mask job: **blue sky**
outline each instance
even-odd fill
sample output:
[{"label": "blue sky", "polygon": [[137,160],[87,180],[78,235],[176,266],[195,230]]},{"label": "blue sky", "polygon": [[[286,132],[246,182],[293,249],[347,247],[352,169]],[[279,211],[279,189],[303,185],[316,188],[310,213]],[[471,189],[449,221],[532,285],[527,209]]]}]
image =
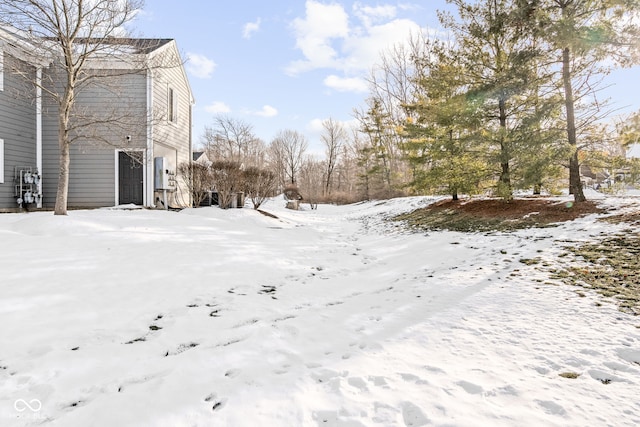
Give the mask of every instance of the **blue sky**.
[{"label": "blue sky", "polygon": [[[353,109],[363,105],[368,92],[363,79],[377,60],[381,50],[407,39],[408,34],[419,29],[439,27],[435,11],[448,7],[445,0],[411,1],[401,3],[389,1],[261,0],[214,1],[206,0],[147,0],[145,8],[134,22],[134,34],[143,37],[174,38],[187,61],[186,66],[196,103],[194,111],[194,144],[199,144],[205,126],[212,125],[216,114],[224,114],[252,124],[256,135],[269,143],[279,130],[290,129],[303,133],[309,140],[312,151],[321,152],[320,121],[330,118],[346,122],[353,120]],[[613,73],[607,81],[613,85],[605,93],[623,113],[640,110],[640,67]]]}]

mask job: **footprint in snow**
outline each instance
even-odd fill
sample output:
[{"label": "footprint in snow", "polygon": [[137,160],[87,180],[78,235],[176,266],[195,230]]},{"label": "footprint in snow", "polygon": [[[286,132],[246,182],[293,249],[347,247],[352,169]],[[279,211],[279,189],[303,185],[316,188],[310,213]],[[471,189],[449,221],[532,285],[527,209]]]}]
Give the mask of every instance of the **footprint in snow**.
[{"label": "footprint in snow", "polygon": [[422,411],[418,406],[411,402],[407,401],[401,403],[403,420],[406,426],[421,426],[429,424],[430,422],[426,415]]},{"label": "footprint in snow", "polygon": [[257,318],[251,318],[253,319],[248,319],[237,324],[232,327],[233,329],[237,329],[243,327],[255,324],[261,321]]},{"label": "footprint in snow", "polygon": [[199,343],[191,342],[190,343],[180,344],[176,349],[172,351],[168,351],[165,353],[165,357],[177,355],[183,352],[196,347],[200,344]]},{"label": "footprint in snow", "polygon": [[347,383],[351,386],[356,388],[363,392],[364,392],[368,391],[368,387],[366,382],[364,379],[357,377],[351,377],[347,379]]},{"label": "footprint in snow", "polygon": [[83,406],[87,402],[80,400],[73,402],[70,404],[65,406],[66,409],[74,409],[78,407]]},{"label": "footprint in snow", "polygon": [[227,399],[218,399],[216,394],[214,392],[206,397],[205,397],[204,401],[208,403],[212,403],[213,402],[211,410],[214,411],[221,409],[225,404]]},{"label": "footprint in snow", "polygon": [[274,319],[274,322],[281,322],[287,320],[296,318],[296,316],[294,315],[285,315],[285,316]]},{"label": "footprint in snow", "polygon": [[241,372],[241,370],[239,369],[231,369],[227,371],[226,371],[224,375],[226,377],[230,378],[234,378],[238,376]]}]

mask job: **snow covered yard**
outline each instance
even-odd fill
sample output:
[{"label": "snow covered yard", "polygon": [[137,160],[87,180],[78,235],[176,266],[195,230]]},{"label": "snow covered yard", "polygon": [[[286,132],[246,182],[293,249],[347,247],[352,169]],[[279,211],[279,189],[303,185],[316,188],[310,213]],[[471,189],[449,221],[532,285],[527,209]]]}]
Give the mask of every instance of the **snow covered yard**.
[{"label": "snow covered yard", "polygon": [[[640,321],[591,293],[581,298],[575,288],[553,282],[543,270],[520,260],[538,258],[553,266],[568,240],[591,240],[626,229],[628,225],[597,222],[594,215],[555,227],[506,233],[406,232],[383,221],[385,217],[424,206],[436,199],[410,198],[337,207],[323,205],[316,211],[287,211],[279,199],[264,205],[278,220],[251,210],[196,209],[179,212],[124,210],[71,211],[67,218],[45,213],[0,215],[0,426],[480,426],[640,426]],[[614,206],[623,199],[608,199],[603,202]],[[567,373],[580,374],[575,380],[559,375]],[[624,200],[638,207],[640,199]]]}]

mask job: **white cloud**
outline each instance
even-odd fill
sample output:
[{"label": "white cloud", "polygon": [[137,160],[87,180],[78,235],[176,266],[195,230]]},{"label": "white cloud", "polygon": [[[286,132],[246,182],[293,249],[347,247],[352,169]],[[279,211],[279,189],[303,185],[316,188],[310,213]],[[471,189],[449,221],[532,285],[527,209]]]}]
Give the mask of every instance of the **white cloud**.
[{"label": "white cloud", "polygon": [[291,62],[287,70],[291,75],[317,68],[335,66],[338,54],[332,45],[332,39],[345,39],[349,34],[348,14],[340,4],[323,4],[314,0],[307,0],[306,5],[306,13],[304,18],[297,18],[293,21],[292,26],[296,39],[296,47],[302,51],[305,60]]},{"label": "white cloud", "polygon": [[186,53],[187,61],[186,68],[189,73],[198,78],[206,79],[211,77],[216,67],[215,62],[203,55],[192,53]]},{"label": "white cloud", "polygon": [[278,110],[275,108],[269,105],[264,105],[262,109],[258,111],[250,113],[251,114],[258,116],[265,117],[274,117],[278,115]]},{"label": "white cloud", "polygon": [[324,121],[324,119],[315,118],[317,119],[312,119],[309,123],[307,127],[308,130],[317,133],[321,133],[323,129],[323,125],[322,124]]},{"label": "white cloud", "polygon": [[256,18],[258,19],[254,22],[250,22],[245,24],[243,28],[243,38],[248,39],[250,39],[254,33],[260,30],[261,18]]},{"label": "white cloud", "polygon": [[387,20],[395,18],[397,14],[397,7],[390,5],[379,5],[374,7],[361,4],[358,2],[353,5],[354,14],[360,18],[364,25],[368,27],[377,22],[383,22]]},{"label": "white cloud", "polygon": [[209,105],[204,108],[206,112],[214,114],[227,113],[231,112],[231,108],[226,104],[225,103],[220,101],[216,101]]},{"label": "white cloud", "polygon": [[363,78],[353,77],[341,77],[334,75],[330,75],[325,78],[323,83],[328,87],[340,92],[351,92],[364,93],[368,92],[369,87],[367,82]]},{"label": "white cloud", "polygon": [[330,77],[324,83],[337,90],[362,90],[362,86],[353,76],[363,76],[379,61],[381,52],[398,44],[407,43],[411,34],[416,34],[423,29],[413,20],[399,17],[397,13],[405,8],[389,5],[367,6],[360,2],[353,5],[351,20],[349,15],[340,4],[322,4],[314,0],[307,0],[305,16],[294,20],[292,26],[296,40],[296,46],[302,54],[302,58],[291,62],[286,70],[288,74],[294,75],[317,69],[327,69],[339,71],[350,77]]},{"label": "white cloud", "polygon": [[366,32],[359,36],[350,38],[344,41],[343,48],[344,53],[343,64],[343,68],[348,71],[354,72],[358,70],[369,70],[373,65],[379,61],[381,52],[386,50],[395,45],[407,43],[411,34],[416,34],[421,31],[421,27],[413,21],[408,19],[395,19],[385,23],[371,26],[366,28]]}]

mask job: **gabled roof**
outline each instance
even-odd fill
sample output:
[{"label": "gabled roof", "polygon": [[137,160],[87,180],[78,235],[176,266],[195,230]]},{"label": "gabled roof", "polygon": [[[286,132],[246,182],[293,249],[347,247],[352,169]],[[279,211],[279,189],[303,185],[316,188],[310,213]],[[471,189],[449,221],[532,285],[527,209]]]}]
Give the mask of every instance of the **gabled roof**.
[{"label": "gabled roof", "polygon": [[32,65],[37,65],[46,66],[50,61],[49,55],[44,51],[31,43],[29,40],[28,34],[24,32],[7,25],[0,25],[0,48],[5,51],[9,52],[13,56]]},{"label": "gabled roof", "polygon": [[107,38],[96,38],[92,39],[80,38],[76,39],[76,43],[84,44],[85,43],[90,44],[94,41],[98,42],[102,45],[110,45],[116,47],[123,47],[132,49],[129,53],[138,54],[148,54],[168,44],[173,41],[173,39],[163,38],[120,38],[111,37]]}]

